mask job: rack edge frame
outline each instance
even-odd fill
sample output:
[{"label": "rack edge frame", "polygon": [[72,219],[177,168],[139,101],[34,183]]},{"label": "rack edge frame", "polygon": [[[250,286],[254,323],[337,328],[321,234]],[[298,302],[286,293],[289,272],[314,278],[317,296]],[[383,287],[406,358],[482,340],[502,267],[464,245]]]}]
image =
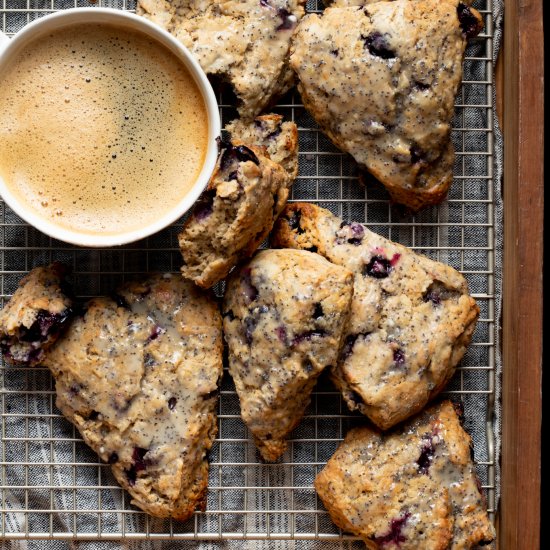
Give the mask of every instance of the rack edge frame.
[{"label": "rack edge frame", "polygon": [[542,320],[544,168],[543,164],[544,124],[543,0],[505,0],[505,17],[502,77],[500,89],[503,99],[504,171],[503,184],[504,208],[503,339],[503,392],[501,502],[498,516],[499,550],[531,550],[540,548],[542,386]]}]

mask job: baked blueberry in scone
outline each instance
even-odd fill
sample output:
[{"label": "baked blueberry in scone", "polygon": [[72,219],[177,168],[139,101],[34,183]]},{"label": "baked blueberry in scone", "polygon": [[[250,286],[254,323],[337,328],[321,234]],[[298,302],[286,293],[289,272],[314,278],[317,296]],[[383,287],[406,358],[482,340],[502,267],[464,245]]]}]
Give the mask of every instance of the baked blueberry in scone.
[{"label": "baked blueberry in scone", "polygon": [[298,22],[304,14],[304,0],[138,0],[137,13],[146,17],[164,28],[184,44],[194,55],[207,75],[216,75],[230,82],[240,102],[239,112],[242,117],[250,120],[272,104],[294,84],[294,73],[288,63],[290,41]]},{"label": "baked blueberry in scone", "polygon": [[73,304],[72,293],[64,279],[69,269],[58,261],[49,266],[36,268],[23,278],[13,296],[0,312],[0,345],[5,361],[15,365],[34,365],[40,362],[45,352],[57,339],[69,323],[73,315]]},{"label": "baked blueberry in scone", "polygon": [[225,128],[231,136],[232,140],[242,143],[265,147],[271,160],[281,165],[287,172],[292,182],[298,176],[298,133],[296,123],[289,121],[283,122],[283,116],[276,114],[268,114],[256,117],[253,122],[246,122],[241,119],[234,120]]},{"label": "baked blueberry in scone", "polygon": [[305,106],[336,146],[349,154],[385,185],[394,201],[415,209],[443,201],[452,181],[454,150],[450,137],[455,98],[462,78],[464,53],[468,38],[477,34],[482,26],[481,16],[476,10],[453,0],[398,0],[370,3],[363,7],[330,7],[321,15],[309,14],[301,20],[293,39],[290,62],[299,77],[298,87]]},{"label": "baked blueberry in scone", "polygon": [[286,437],[299,422],[310,400],[310,394],[320,373],[327,367],[336,363],[352,293],[353,276],[347,269],[332,264],[320,256],[306,251],[290,250],[262,250],[250,261],[232,274],[228,282],[223,304],[224,334],[229,350],[229,367],[240,401],[242,418],[252,432],[257,447],[265,460],[274,461],[286,450]]},{"label": "baked blueberry in scone", "polygon": [[179,236],[179,244],[184,263],[181,270],[184,277],[190,279],[203,288],[208,288],[226,277],[232,268],[241,260],[250,257],[268,235],[276,219],[286,203],[292,181],[283,167],[270,159],[265,148],[234,142],[221,142],[221,152],[217,167],[207,187],[184,226]]},{"label": "baked blueberry in scone", "polygon": [[359,223],[345,223],[329,211],[311,204],[293,203],[285,208],[274,229],[271,240],[274,247],[314,250],[335,264],[345,267],[354,273],[354,293],[342,350],[338,364],[331,370],[331,377],[341,391],[349,408],[364,413],[380,428],[387,429],[419,411],[440,392],[452,376],[471,339],[479,313],[477,303],[468,293],[467,283],[463,276],[450,266],[430,259],[374,233]]},{"label": "baked blueberry in scone", "polygon": [[208,475],[207,453],[217,432],[216,413],[219,380],[222,374],[222,349],[221,316],[213,297],[178,275],[154,275],[144,280],[125,284],[113,298],[100,297],[90,300],[83,316],[76,318],[66,333],[47,353],[43,364],[49,367],[56,381],[57,407],[76,427],[87,444],[105,461],[109,463],[117,480],[131,495],[132,503],[153,516],[185,519],[204,504]]},{"label": "baked blueberry in scone", "polygon": [[449,400],[428,408],[396,430],[383,434],[368,427],[355,428],[349,431],[344,441],[315,480],[315,488],[335,524],[344,530],[360,537],[371,550],[399,549],[404,550],[464,550],[488,544],[495,538],[495,530],[488,517],[485,503],[471,458],[471,438],[463,429],[454,406]]}]

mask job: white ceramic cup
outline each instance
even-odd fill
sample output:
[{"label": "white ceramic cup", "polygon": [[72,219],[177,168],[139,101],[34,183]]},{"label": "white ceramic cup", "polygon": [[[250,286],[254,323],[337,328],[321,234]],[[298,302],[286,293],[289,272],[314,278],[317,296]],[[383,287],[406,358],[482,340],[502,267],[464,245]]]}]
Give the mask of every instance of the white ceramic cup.
[{"label": "white ceramic cup", "polygon": [[[212,88],[204,72],[196,60],[185,47],[165,30],[144,18],[120,10],[105,8],[74,8],[57,12],[34,21],[26,26],[10,39],[0,31],[0,76],[4,67],[23,49],[31,42],[52,31],[62,27],[85,23],[96,24],[114,24],[120,27],[140,32],[154,39],[174,53],[193,77],[204,99],[208,120],[208,142],[203,166],[195,183],[186,195],[160,218],[137,230],[106,235],[84,233],[61,227],[53,222],[39,216],[16,198],[0,175],[0,194],[8,206],[24,220],[49,236],[73,244],[89,247],[104,247],[120,245],[136,241],[158,232],[177,220],[191,208],[206,186],[215,166],[218,154],[216,138],[220,136],[221,128],[218,105]],[[162,201],[163,197],[159,195],[158,200]]]}]

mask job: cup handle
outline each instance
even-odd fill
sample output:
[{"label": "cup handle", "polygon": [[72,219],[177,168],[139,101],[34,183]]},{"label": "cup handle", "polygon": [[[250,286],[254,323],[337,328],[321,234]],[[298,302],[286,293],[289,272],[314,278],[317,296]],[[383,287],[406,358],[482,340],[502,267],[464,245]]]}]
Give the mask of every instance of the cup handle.
[{"label": "cup handle", "polygon": [[9,43],[9,39],[1,30],[0,32],[0,53],[6,48]]}]

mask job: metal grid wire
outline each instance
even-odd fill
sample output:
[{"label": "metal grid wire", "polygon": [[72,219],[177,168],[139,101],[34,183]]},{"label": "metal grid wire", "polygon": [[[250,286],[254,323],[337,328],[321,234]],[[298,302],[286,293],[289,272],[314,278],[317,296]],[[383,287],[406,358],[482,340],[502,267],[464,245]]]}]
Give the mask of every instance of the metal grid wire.
[{"label": "metal grid wire", "polygon": [[[303,420],[290,437],[289,449],[275,465],[262,463],[240,415],[238,398],[227,372],[223,378],[219,406],[219,433],[210,455],[210,475],[206,512],[198,512],[187,522],[154,519],[130,505],[128,496],[115,482],[108,465],[99,462],[55,406],[54,383],[47,369],[0,366],[1,432],[0,450],[1,538],[160,539],[325,539],[329,548],[363,548],[363,544],[334,526],[316,495],[311,482],[334,451],[349,427],[362,421],[359,415],[349,413],[339,394],[326,378],[321,377]],[[474,3],[485,19],[485,30],[467,49],[463,84],[457,98],[452,137],[457,151],[454,182],[446,202],[414,215],[390,204],[384,188],[375,182],[358,183],[358,171],[351,158],[338,152],[302,107],[297,91],[286,95],[275,110],[298,124],[300,152],[299,161],[300,175],[293,187],[292,200],[315,202],[348,220],[367,223],[372,230],[443,262],[449,263],[465,275],[482,312],[472,344],[445,393],[464,402],[466,428],[473,435],[477,470],[487,497],[489,512],[494,521],[497,490],[495,483],[495,438],[493,421],[495,390],[495,275],[493,169],[493,24],[491,0]],[[115,249],[86,250],[51,239],[26,224],[0,201],[0,288],[2,303],[10,298],[22,276],[34,267],[59,259],[73,266],[76,294],[85,297],[106,293],[126,278],[150,269],[177,272],[181,263],[176,237],[180,223],[143,241]],[[0,0],[0,28],[10,36],[29,22],[52,11],[69,7],[100,5],[133,10],[136,4],[126,0],[92,4],[78,0]],[[231,98],[226,92],[218,92],[223,124],[237,116]],[[308,1],[309,12],[322,8]]]}]

